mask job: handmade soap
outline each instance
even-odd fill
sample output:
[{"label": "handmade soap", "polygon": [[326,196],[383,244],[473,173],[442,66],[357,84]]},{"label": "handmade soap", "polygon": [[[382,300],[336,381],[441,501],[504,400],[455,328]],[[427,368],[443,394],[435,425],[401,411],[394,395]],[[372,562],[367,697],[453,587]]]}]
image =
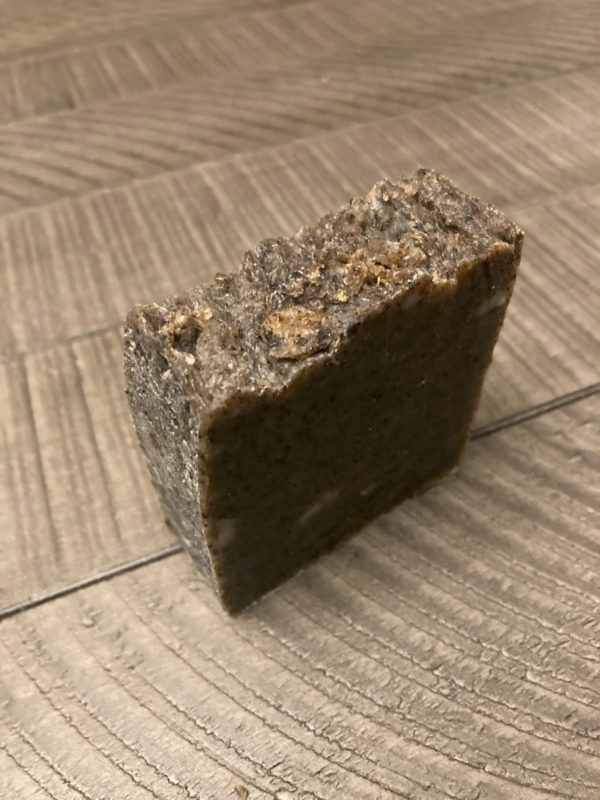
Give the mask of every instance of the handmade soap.
[{"label": "handmade soap", "polygon": [[415,492],[435,482],[456,465],[462,451],[513,286],[524,234],[498,210],[458,190],[450,181],[432,170],[421,169],[397,183],[382,180],[363,198],[356,199],[290,238],[267,239],[246,255],[238,271],[216,276],[212,284],[156,304],[134,307],[127,316],[124,344],[127,390],[134,423],[168,521],[209,579],[227,610],[238,611],[340,540]]}]

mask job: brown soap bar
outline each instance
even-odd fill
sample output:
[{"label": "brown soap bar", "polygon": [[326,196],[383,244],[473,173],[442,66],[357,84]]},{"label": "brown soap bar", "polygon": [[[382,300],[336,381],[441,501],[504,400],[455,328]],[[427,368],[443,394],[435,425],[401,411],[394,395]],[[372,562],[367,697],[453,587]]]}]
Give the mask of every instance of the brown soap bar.
[{"label": "brown soap bar", "polygon": [[379,181],[366,197],[354,200],[293,237],[262,241],[233,274],[216,276],[213,284],[155,304],[134,307],[127,317],[124,348],[128,395],[135,426],[167,518],[199,566],[205,571],[228,611],[239,610],[341,539],[452,469],[461,455],[514,282],[524,234],[498,210],[457,190],[449,180],[431,170],[421,169],[398,183]]}]

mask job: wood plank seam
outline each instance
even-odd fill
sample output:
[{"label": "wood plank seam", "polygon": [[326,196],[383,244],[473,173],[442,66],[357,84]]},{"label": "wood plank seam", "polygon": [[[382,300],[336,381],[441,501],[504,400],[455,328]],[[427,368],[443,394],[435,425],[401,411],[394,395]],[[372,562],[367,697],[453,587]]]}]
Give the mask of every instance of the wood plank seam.
[{"label": "wood plank seam", "polygon": [[111,333],[119,331],[123,327],[122,322],[119,321],[71,336],[61,337],[43,342],[36,346],[23,351],[19,351],[8,356],[0,356],[0,366],[18,362],[30,355],[43,352],[48,352],[61,347],[68,347],[73,344],[102,336]]},{"label": "wood plank seam", "polygon": [[[121,37],[114,31],[79,40],[71,46],[62,46],[65,42],[57,42],[56,48],[48,45],[22,51],[16,56],[0,55],[0,66],[19,65],[45,56],[53,58],[83,51],[109,44],[143,40],[158,32],[162,33],[168,28],[175,28],[183,24],[187,26],[196,22],[201,23],[210,22],[216,27],[223,27],[225,19],[228,25],[233,21],[243,20],[248,17],[252,19],[262,16],[269,16],[278,11],[301,10],[312,7],[318,9],[321,0],[285,0],[278,5],[266,6],[253,13],[251,5],[229,14],[212,17],[206,14],[183,15],[171,18],[168,22],[164,21],[146,25],[133,26],[126,29]],[[513,8],[526,7],[540,3],[540,0],[515,0],[497,8],[492,7],[492,11],[510,13]],[[472,13],[466,10],[455,17],[459,19],[466,15],[471,19],[487,12]],[[396,12],[402,12],[401,4],[396,4]],[[417,21],[422,25],[422,18]]]},{"label": "wood plank seam", "polygon": [[[130,34],[139,34],[140,38],[150,35],[155,31],[162,31],[166,27],[205,21],[212,21],[216,23],[225,19],[229,22],[236,18],[244,18],[252,7],[250,4],[247,8],[241,7],[233,13],[222,15],[213,15],[209,13],[177,16],[165,21],[161,21],[148,25],[135,25],[128,28],[124,36],[119,37],[114,30],[86,38],[79,39],[74,46],[64,46],[64,41],[58,41],[55,48],[52,44],[43,45],[26,49],[20,52],[28,54],[16,59],[16,63],[36,58],[39,55],[55,56],[88,48],[92,46],[115,42],[126,41]],[[267,6],[262,10],[266,12],[289,7],[300,7],[313,4],[314,0],[279,0],[279,7],[274,3],[271,7]],[[15,63],[10,55],[0,55],[0,65]]]},{"label": "wood plank seam", "polygon": [[[0,612],[0,623],[6,619],[95,585],[169,558],[183,552],[183,545],[175,544],[99,573],[27,601],[7,608]],[[470,436],[470,440],[477,440],[507,429],[581,401],[600,393],[600,381],[560,396],[474,430]]]},{"label": "wood plank seam", "polygon": [[[175,86],[179,89],[188,85],[195,86],[198,81],[207,80],[211,81],[218,78],[207,74],[163,83],[158,86],[144,90],[129,92],[95,102],[78,104],[68,108],[54,110],[38,114],[29,114],[1,124],[2,130],[21,123],[43,120],[55,116],[68,115],[74,111],[83,111],[97,108],[116,102],[149,97],[163,93],[170,86]],[[411,41],[427,43],[442,40],[447,36],[447,27],[449,20],[445,18],[425,33],[421,33],[415,21],[409,28]],[[514,8],[519,11],[526,10],[533,6],[546,6],[546,0],[529,0],[522,2],[515,0],[514,5],[500,9],[494,8],[469,15],[469,21],[484,19],[490,16],[504,14]],[[282,68],[280,64],[250,71],[257,75],[277,75]],[[383,41],[378,43],[377,48],[388,46],[391,41],[394,45],[401,34],[394,32],[390,40],[385,34],[381,34]],[[304,64],[305,58],[299,55],[285,62],[285,69],[292,68]],[[37,53],[6,65],[11,67],[37,60]],[[344,47],[338,46],[326,51],[326,59],[334,58],[337,53],[344,53]],[[370,43],[372,32],[368,31],[363,44],[358,45],[361,51],[374,47]],[[309,2],[291,5],[294,10],[308,6],[318,7],[318,3]],[[253,19],[273,13],[273,9],[265,9],[251,15]],[[145,35],[121,40],[127,42],[144,41]],[[238,73],[224,73],[227,78],[234,78]],[[49,57],[58,57],[61,53],[48,53]],[[86,53],[88,48],[80,48]],[[462,18],[457,16],[456,21]],[[353,47],[358,46],[352,42]]]},{"label": "wood plank seam", "polygon": [[43,502],[51,534],[51,542],[56,555],[60,557],[61,546],[61,542],[56,530],[56,526],[52,515],[50,497],[49,491],[45,476],[43,465],[38,427],[34,411],[30,385],[24,361],[19,364],[19,372],[21,377],[23,389],[23,395],[25,406],[25,411],[30,423],[35,445],[35,458],[38,470],[41,477],[41,486]]},{"label": "wood plank seam", "polygon": [[[90,198],[113,191],[142,187],[165,178],[177,178],[191,171],[211,169],[228,162],[245,164],[248,158],[254,157],[258,154],[283,152],[294,144],[312,145],[335,135],[354,133],[363,129],[367,131],[385,124],[391,124],[402,119],[431,113],[440,109],[454,109],[466,104],[471,104],[492,99],[498,96],[510,95],[517,89],[532,86],[542,86],[573,75],[585,76],[596,73],[600,67],[600,59],[583,67],[579,66],[541,78],[534,78],[512,84],[508,87],[502,86],[486,92],[472,94],[420,108],[411,108],[400,114],[380,117],[375,123],[362,121],[304,136],[287,140],[273,145],[259,146],[255,149],[238,153],[229,153],[222,158],[192,160],[182,166],[171,168],[164,168],[160,172],[128,179],[126,183],[112,186],[97,186],[71,194],[66,194],[55,199],[35,203],[22,208],[4,212],[0,217],[2,221],[28,215],[41,209],[53,208],[72,203],[73,199]],[[598,182],[596,174],[592,183]],[[38,180],[30,175],[32,182]]]}]

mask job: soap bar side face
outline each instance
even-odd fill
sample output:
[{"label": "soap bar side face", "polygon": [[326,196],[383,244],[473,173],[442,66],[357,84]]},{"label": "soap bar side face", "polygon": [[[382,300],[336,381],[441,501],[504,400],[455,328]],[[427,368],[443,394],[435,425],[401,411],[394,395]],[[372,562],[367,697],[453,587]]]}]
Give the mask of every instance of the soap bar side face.
[{"label": "soap bar side face", "polygon": [[137,306],[127,316],[124,335],[124,366],[128,398],[135,429],[147,462],[152,482],[158,492],[166,521],[177,534],[208,578],[214,583],[210,557],[205,534],[206,525],[202,513],[201,496],[207,492],[203,452],[204,444],[201,428],[203,416],[189,378],[189,368],[185,336],[173,346],[173,334],[165,335],[165,318],[160,306]]},{"label": "soap bar side face", "polygon": [[206,453],[207,489],[203,499],[213,568],[223,604],[231,611],[237,611],[285,579],[303,565],[418,490],[442,477],[458,463],[515,279],[520,249],[505,245],[482,261],[463,266],[452,283],[441,285],[423,279],[404,296],[392,298],[386,308],[360,320],[331,357],[317,360],[282,392],[231,400],[231,405],[213,418],[208,435]]}]

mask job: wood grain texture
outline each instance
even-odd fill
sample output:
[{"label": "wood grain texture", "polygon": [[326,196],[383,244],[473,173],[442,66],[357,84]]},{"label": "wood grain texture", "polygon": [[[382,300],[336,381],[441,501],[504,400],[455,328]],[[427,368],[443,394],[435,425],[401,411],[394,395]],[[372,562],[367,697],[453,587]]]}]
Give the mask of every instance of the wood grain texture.
[{"label": "wood grain texture", "polygon": [[595,397],[474,443],[459,474],[387,516],[235,620],[227,619],[184,555],[88,589],[5,622],[0,630],[6,701],[0,711],[6,734],[0,783],[6,797],[20,790],[56,798],[233,798],[236,785],[247,788],[250,798],[274,797],[280,800],[351,798],[571,798],[594,800],[600,790],[598,723],[600,544],[597,528],[600,398]]},{"label": "wood grain texture", "polygon": [[286,6],[302,0],[228,0],[222,3],[215,0],[172,0],[168,3],[157,0],[147,0],[143,3],[138,3],[133,0],[105,0],[101,3],[81,3],[76,0],[51,0],[41,3],[37,0],[2,0],[2,26],[0,30],[0,59],[22,58],[29,54],[44,51],[88,46],[95,41],[122,36],[124,31],[130,33],[134,30],[142,31],[156,27],[164,27],[174,22],[232,16],[250,9]]},{"label": "wood grain texture", "polygon": [[600,201],[600,186],[589,189],[585,197],[564,198],[547,205],[522,209],[514,213],[527,235],[524,255],[517,283],[488,375],[475,425],[483,425],[582,386],[594,383],[600,379],[600,328],[597,323],[600,292],[600,278],[597,255],[600,241],[595,242]]},{"label": "wood grain texture", "polygon": [[420,36],[417,45],[407,33],[402,44],[394,34],[381,35],[362,48],[345,45],[323,56],[308,58],[288,67],[182,82],[160,91],[0,127],[0,214],[141,179],[230,155],[280,145],[293,140],[408,113],[413,110],[455,102],[463,98],[600,63],[600,7],[595,0],[573,0],[568,4],[557,2],[555,8],[542,2],[515,8],[505,23],[505,11],[477,15],[466,29],[459,18],[430,36]]},{"label": "wood grain texture", "polygon": [[[126,38],[17,59],[0,65],[0,122],[73,109],[134,94],[141,94],[187,81],[251,71],[283,68],[300,61],[305,63],[341,48],[362,47],[380,38],[404,51],[418,49],[420,41],[473,12],[471,0],[443,4],[436,0],[425,0],[419,4],[373,0],[368,4],[343,0],[321,0],[258,10],[224,19],[175,21],[146,32],[127,33]],[[532,0],[496,0],[486,4],[485,13],[524,5]]]},{"label": "wood grain texture", "polygon": [[1,400],[8,413],[2,426],[7,456],[3,461],[1,486],[3,543],[7,554],[0,568],[0,605],[5,606],[26,597],[34,587],[56,588],[115,565],[152,552],[171,541],[146,472],[127,413],[122,375],[120,334],[115,332],[34,355],[25,362],[10,363],[3,371]]},{"label": "wood grain texture", "polygon": [[245,154],[107,191],[95,192],[0,218],[0,292],[5,299],[5,315],[0,321],[0,344],[6,355],[117,323],[131,304],[157,298],[202,281],[221,269],[227,271],[238,264],[243,250],[267,236],[289,233],[356,193],[362,193],[383,175],[400,175],[423,163],[439,167],[467,189],[508,210],[543,202],[563,192],[600,181],[600,118],[593,112],[600,99],[600,69],[592,69],[372,124],[363,125],[253,153]]}]

